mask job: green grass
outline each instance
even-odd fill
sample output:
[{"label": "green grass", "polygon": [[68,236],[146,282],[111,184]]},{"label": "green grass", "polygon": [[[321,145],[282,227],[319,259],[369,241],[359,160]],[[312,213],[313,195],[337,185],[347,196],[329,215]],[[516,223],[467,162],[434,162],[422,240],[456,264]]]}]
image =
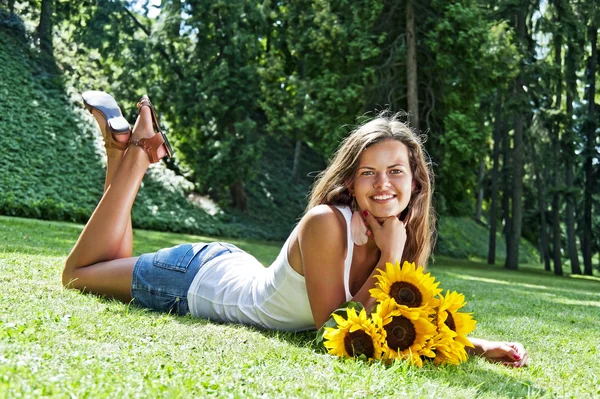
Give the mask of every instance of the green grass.
[{"label": "green grass", "polygon": [[[489,231],[486,226],[476,222],[473,218],[465,217],[460,217],[440,216],[439,225],[439,233],[436,251],[437,254],[456,258],[487,261],[487,256],[489,244]],[[519,249],[519,263],[539,263],[539,255],[538,251],[530,242],[525,239],[521,239]],[[503,264],[506,257],[506,245],[504,235],[500,230],[496,235],[496,264]]]},{"label": "green grass", "polygon": [[[401,362],[391,365],[339,360],[322,352],[313,344],[314,332],[295,334],[260,330],[243,326],[214,324],[206,321],[151,312],[60,287],[61,266],[83,226],[74,224],[7,217],[0,218],[0,397],[199,397],[209,395],[223,397],[389,397],[393,396],[458,398],[487,397],[591,397],[600,395],[600,324],[600,277],[558,278],[534,268],[523,267],[520,272],[512,272],[471,261],[462,261],[438,256],[431,270],[444,287],[464,292],[478,322],[475,336],[491,339],[523,341],[531,355],[531,365],[523,369],[511,369],[488,363],[476,356],[461,366],[413,368]],[[186,241],[196,241],[210,238],[144,231],[135,231],[136,254]],[[266,264],[275,258],[279,249],[277,244],[235,241]]]}]

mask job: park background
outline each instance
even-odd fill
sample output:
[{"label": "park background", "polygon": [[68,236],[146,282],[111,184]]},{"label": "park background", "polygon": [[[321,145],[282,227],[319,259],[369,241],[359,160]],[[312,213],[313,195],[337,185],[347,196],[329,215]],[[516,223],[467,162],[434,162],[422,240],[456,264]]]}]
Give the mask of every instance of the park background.
[{"label": "park background", "polygon": [[[235,352],[240,365],[280,368],[282,359],[260,358],[275,340],[288,353],[282,385],[275,384],[275,395],[310,396],[289,382],[295,378],[314,387],[316,394],[367,396],[386,388],[423,397],[435,392],[455,396],[600,395],[598,365],[578,368],[580,362],[597,361],[598,331],[600,247],[598,127],[600,123],[597,42],[600,12],[596,1],[372,1],[181,1],[1,0],[0,9],[0,207],[3,313],[0,321],[2,392],[64,395],[104,386],[109,397],[137,388],[124,378],[108,389],[102,348],[91,342],[116,333],[123,366],[133,354],[122,349],[135,333],[157,335],[164,351],[172,342],[158,332],[163,324],[188,337],[191,320],[157,316],[60,289],[60,265],[103,192],[103,143],[91,116],[81,106],[80,92],[91,89],[106,90],[116,98],[130,123],[135,119],[137,99],[148,93],[175,148],[176,158],[153,166],[147,174],[133,210],[134,227],[149,230],[136,233],[136,254],[184,241],[226,239],[235,241],[268,265],[305,209],[308,189],[340,140],[357,124],[383,110],[406,111],[409,124],[426,136],[435,175],[434,205],[440,219],[432,272],[444,279],[442,285],[465,293],[485,338],[525,340],[540,363],[519,375],[474,360],[462,369],[447,369],[442,379],[433,368],[423,374],[397,365],[402,371],[343,363],[334,365],[311,346],[310,338],[200,322],[205,334],[218,329],[224,337],[207,347],[229,347],[239,333],[257,353]],[[208,393],[258,396],[265,391],[264,380],[212,383],[218,373],[238,373],[236,365],[223,372],[214,359],[205,380],[177,380],[177,371],[203,366],[188,359],[167,367],[157,354],[140,362],[158,361],[171,377],[138,383],[150,392]],[[296,357],[307,357],[302,367],[328,367],[327,380],[356,375],[376,381],[370,389],[354,384],[323,387],[324,382],[294,375]],[[86,320],[100,328],[100,338],[90,332],[80,357],[61,358],[62,329],[81,331]],[[97,377],[86,386],[72,370],[91,361],[94,357]],[[30,355],[46,339],[37,369],[24,365],[19,353]],[[37,381],[34,374],[51,359],[70,372],[49,368],[46,380]],[[544,359],[543,349],[550,341],[559,351]],[[30,300],[26,310],[13,307],[24,296]],[[559,367],[554,362],[566,356],[578,357]],[[115,327],[114,316],[133,329]],[[563,342],[566,327],[573,343]],[[73,310],[77,299],[86,304]],[[131,367],[139,378],[139,364]],[[111,325],[113,333],[97,324]]]}]

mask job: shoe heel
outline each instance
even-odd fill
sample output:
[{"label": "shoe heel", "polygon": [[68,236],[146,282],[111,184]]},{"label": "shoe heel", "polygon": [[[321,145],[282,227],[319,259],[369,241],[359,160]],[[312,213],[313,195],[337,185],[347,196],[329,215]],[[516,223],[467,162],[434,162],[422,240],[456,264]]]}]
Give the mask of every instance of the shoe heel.
[{"label": "shoe heel", "polygon": [[86,109],[91,113],[89,114],[92,114],[93,108],[93,107],[84,100],[83,101],[84,105]]},{"label": "shoe heel", "polygon": [[118,105],[112,96],[104,92],[98,91],[88,91],[83,93],[82,92],[83,103],[90,113],[94,110],[96,110],[102,114],[105,118],[112,134],[115,135],[123,135],[131,133],[131,127],[127,120],[124,118]]}]

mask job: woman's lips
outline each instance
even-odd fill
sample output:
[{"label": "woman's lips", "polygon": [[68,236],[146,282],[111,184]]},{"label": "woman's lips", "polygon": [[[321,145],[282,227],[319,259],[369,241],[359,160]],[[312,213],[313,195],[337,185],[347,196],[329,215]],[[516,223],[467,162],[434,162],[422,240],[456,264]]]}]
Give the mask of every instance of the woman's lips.
[{"label": "woman's lips", "polygon": [[395,200],[397,196],[393,194],[377,194],[379,195],[372,196],[369,198],[373,201],[379,204],[384,204],[389,202]]}]

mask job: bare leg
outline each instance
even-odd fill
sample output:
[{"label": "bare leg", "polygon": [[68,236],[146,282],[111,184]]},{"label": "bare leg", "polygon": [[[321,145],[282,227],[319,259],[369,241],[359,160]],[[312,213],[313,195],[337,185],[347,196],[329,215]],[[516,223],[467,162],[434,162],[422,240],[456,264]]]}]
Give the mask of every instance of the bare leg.
[{"label": "bare leg", "polygon": [[[107,168],[104,189],[104,193],[108,188],[119,167],[125,151],[111,147],[106,148],[107,158]],[[128,221],[128,226],[121,240],[121,245],[115,254],[115,259],[131,257],[133,252],[133,238],[131,217],[129,214]],[[102,132],[103,137],[110,133],[106,133],[106,120],[103,114],[93,109],[92,113],[98,124]]]},{"label": "bare leg", "polygon": [[[148,156],[140,147],[130,146],[124,155],[117,170],[114,174],[107,189],[67,259],[63,273],[63,285],[112,297],[129,302],[132,272],[136,258],[117,259],[116,256],[121,249],[123,237],[130,227],[130,211],[143,177],[150,163]],[[154,135],[151,121],[150,110],[143,106],[133,131],[133,139],[149,138]],[[159,156],[164,154],[163,147]]]}]

